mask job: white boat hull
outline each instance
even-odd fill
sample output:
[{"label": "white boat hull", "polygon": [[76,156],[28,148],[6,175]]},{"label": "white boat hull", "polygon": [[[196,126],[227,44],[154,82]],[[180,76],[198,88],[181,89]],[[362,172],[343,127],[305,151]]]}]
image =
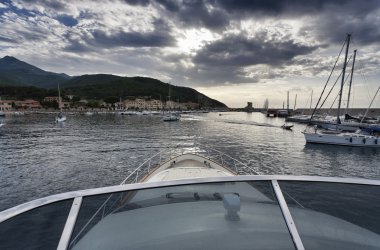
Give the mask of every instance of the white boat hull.
[{"label": "white boat hull", "polygon": [[169,116],[165,116],[163,119],[163,121],[169,122],[172,121],[179,121],[179,117],[177,116],[171,115]]},{"label": "white boat hull", "polygon": [[60,117],[56,117],[56,120],[55,120],[57,123],[66,121],[66,117],[64,116]]},{"label": "white boat hull", "polygon": [[334,145],[350,146],[361,147],[380,147],[380,137],[363,135],[357,134],[348,133],[336,134],[311,133],[304,133],[305,138],[307,143],[329,144]]}]

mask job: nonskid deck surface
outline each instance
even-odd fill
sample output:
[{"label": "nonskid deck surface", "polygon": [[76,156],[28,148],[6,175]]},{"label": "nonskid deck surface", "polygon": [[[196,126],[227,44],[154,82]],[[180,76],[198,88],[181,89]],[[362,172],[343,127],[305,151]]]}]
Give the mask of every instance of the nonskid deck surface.
[{"label": "nonskid deck surface", "polygon": [[199,155],[193,154],[182,154],[158,165],[156,168],[143,178],[142,182],[148,182],[167,181],[183,179],[201,178],[214,177],[222,177],[231,176],[236,174],[230,167],[220,164],[214,161]]},{"label": "nonskid deck surface", "polygon": [[216,169],[211,168],[206,165],[202,162],[190,159],[186,159],[188,160],[183,160],[177,163],[174,163],[170,169],[163,170],[163,171],[156,174],[150,178],[147,182],[164,181],[169,180],[182,179],[202,177],[217,177],[230,176],[232,175],[226,172]]}]

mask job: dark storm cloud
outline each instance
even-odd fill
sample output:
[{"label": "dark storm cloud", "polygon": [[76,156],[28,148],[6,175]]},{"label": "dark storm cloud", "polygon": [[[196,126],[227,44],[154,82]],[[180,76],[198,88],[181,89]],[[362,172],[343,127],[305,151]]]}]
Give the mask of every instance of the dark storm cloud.
[{"label": "dark storm cloud", "polygon": [[64,35],[69,44],[64,49],[65,51],[78,52],[86,52],[100,48],[127,47],[131,47],[135,48],[142,47],[167,47],[174,46],[176,41],[174,37],[170,34],[171,30],[162,20],[155,20],[153,23],[155,29],[151,32],[123,31],[124,30],[111,31],[103,30],[99,28],[91,31],[91,34],[82,34],[81,38],[75,38],[69,33]]},{"label": "dark storm cloud", "polygon": [[72,27],[78,24],[78,21],[74,18],[72,16],[66,15],[61,15],[56,18],[60,23],[61,23],[66,26],[71,27]]},{"label": "dark storm cloud", "polygon": [[14,39],[5,37],[0,35],[0,42],[12,43],[16,43],[18,42]]},{"label": "dark storm cloud", "polygon": [[299,44],[292,40],[267,41],[264,36],[249,39],[241,35],[239,36],[228,36],[214,42],[208,44],[201,49],[194,58],[194,62],[198,64],[220,67],[218,66],[228,66],[241,67],[262,64],[277,66],[290,62],[294,57],[311,53],[318,47],[314,46],[310,46]]},{"label": "dark storm cloud", "polygon": [[91,47],[80,42],[79,40],[75,39],[69,39],[69,45],[65,46],[63,49],[64,51],[78,53],[82,53],[89,52],[94,50],[95,49]]},{"label": "dark storm cloud", "polygon": [[202,3],[207,4],[231,14],[238,14],[234,17],[250,15],[262,14],[267,16],[270,15],[298,16],[303,15],[317,14],[325,11],[332,10],[343,13],[354,13],[357,15],[365,14],[379,7],[379,1],[373,0],[365,0],[361,1],[353,0],[310,0],[306,1],[302,0],[282,1],[278,0],[268,0],[264,1],[260,0],[206,0]]},{"label": "dark storm cloud", "polygon": [[35,41],[41,41],[45,39],[50,35],[48,34],[42,30],[41,31],[38,27],[34,27],[27,31],[22,31],[20,30],[17,32],[18,36],[22,37],[23,40],[28,42]]},{"label": "dark storm cloud", "polygon": [[217,8],[207,8],[208,1],[198,0],[186,0],[182,1],[166,0],[157,0],[154,1],[161,5],[164,9],[170,13],[171,17],[177,18],[183,25],[188,26],[204,27],[212,29],[219,29],[225,27],[229,22],[229,18],[225,11]]},{"label": "dark storm cloud", "polygon": [[347,33],[352,34],[352,41],[358,45],[366,45],[377,44],[380,39],[380,31],[377,14],[373,13],[369,14],[365,17],[359,18],[353,15],[334,15],[331,13],[324,13],[319,19],[318,23],[304,27],[303,31],[310,31],[320,40],[325,39],[330,42],[335,43],[342,43],[345,39]]},{"label": "dark storm cloud", "polygon": [[95,30],[93,33],[94,40],[88,42],[97,44],[103,46],[115,47],[119,46],[130,47],[165,47],[173,45],[175,41],[172,37],[160,32],[149,32],[145,33],[135,32],[126,32],[121,30],[115,33],[108,34],[104,31],[100,30]]},{"label": "dark storm cloud", "polygon": [[127,4],[137,6],[146,6],[150,4],[150,0],[124,0]]},{"label": "dark storm cloud", "polygon": [[[222,29],[227,28],[231,21],[254,17],[283,16],[297,16],[318,15],[324,11],[333,10],[336,15],[340,15],[350,14],[359,17],[365,16],[372,11],[379,8],[379,1],[373,0],[358,1],[354,0],[310,0],[306,1],[302,0],[285,1],[273,0],[267,0],[265,1],[259,0],[188,0],[176,1],[178,0],[156,0],[149,3],[157,4],[170,13],[171,17],[177,19],[186,27],[190,26],[199,27],[205,27],[211,29]],[[147,4],[147,0],[142,2]]]},{"label": "dark storm cloud", "polygon": [[116,47],[116,46],[133,47],[166,47],[175,45],[175,38],[170,35],[171,30],[168,26],[163,20],[158,19],[153,21],[154,30],[151,32],[147,32],[127,31],[120,30],[114,33],[109,34],[102,30],[96,30],[92,33],[94,40],[89,42],[98,45]]},{"label": "dark storm cloud", "polygon": [[46,8],[58,11],[63,11],[67,9],[66,1],[58,0],[23,0],[22,3],[34,5],[40,5],[45,7]]}]

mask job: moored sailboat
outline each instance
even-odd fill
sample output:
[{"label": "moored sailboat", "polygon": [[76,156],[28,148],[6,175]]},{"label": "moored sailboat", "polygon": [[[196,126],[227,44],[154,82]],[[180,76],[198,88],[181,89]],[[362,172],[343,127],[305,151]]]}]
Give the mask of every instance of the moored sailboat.
[{"label": "moored sailboat", "polygon": [[[342,124],[341,119],[341,107],[343,88],[345,80],[345,73],[347,65],[347,59],[350,41],[350,34],[348,34],[346,41],[346,49],[341,79],[341,85],[339,95],[338,107],[337,112],[336,118],[334,122],[324,123],[323,124],[327,130],[317,130],[317,126],[314,132],[303,132],[306,142],[309,143],[327,144],[336,145],[349,146],[372,147],[380,147],[379,136],[373,132],[363,131],[359,129],[359,125],[350,127],[350,125],[357,125],[349,122],[345,124]],[[341,132],[346,129],[346,130],[357,131],[355,132]],[[311,117],[309,123],[312,121],[313,113]],[[346,113],[349,107],[347,103],[347,105]],[[351,90],[351,82],[350,86],[349,95]],[[356,54],[356,50],[355,49],[354,59]],[[377,91],[375,95],[376,98]],[[352,76],[351,79],[352,82]]]},{"label": "moored sailboat", "polygon": [[62,105],[60,92],[60,88],[58,83],[58,87],[59,101],[58,103],[60,111],[58,115],[56,116],[55,121],[57,123],[63,122],[66,121],[66,116],[63,114]]},{"label": "moored sailboat", "polygon": [[[165,122],[168,122],[179,121],[179,119],[180,119],[178,115],[172,113],[171,109],[173,108],[170,106],[169,107],[169,109],[168,114],[165,115],[162,120]],[[171,104],[171,95],[170,97],[171,92],[170,85],[169,86],[169,94],[168,99],[169,105],[172,105]]]}]

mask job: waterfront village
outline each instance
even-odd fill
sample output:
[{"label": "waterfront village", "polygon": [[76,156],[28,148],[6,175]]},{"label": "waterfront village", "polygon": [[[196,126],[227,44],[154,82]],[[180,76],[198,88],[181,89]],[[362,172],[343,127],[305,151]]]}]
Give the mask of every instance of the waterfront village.
[{"label": "waterfront village", "polygon": [[107,98],[103,100],[91,100],[81,99],[76,96],[68,95],[60,100],[58,96],[50,96],[44,97],[42,101],[32,100],[34,99],[20,100],[0,100],[0,110],[5,112],[26,111],[50,111],[61,108],[66,111],[74,112],[89,111],[104,111],[127,110],[136,110],[134,111],[150,110],[154,111],[161,110],[195,110],[200,109],[200,105],[192,102],[186,102],[164,101],[153,99],[148,96],[138,97],[128,97],[124,100],[114,97]]}]

